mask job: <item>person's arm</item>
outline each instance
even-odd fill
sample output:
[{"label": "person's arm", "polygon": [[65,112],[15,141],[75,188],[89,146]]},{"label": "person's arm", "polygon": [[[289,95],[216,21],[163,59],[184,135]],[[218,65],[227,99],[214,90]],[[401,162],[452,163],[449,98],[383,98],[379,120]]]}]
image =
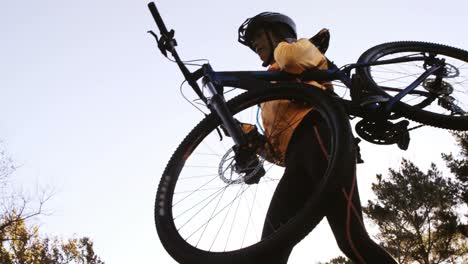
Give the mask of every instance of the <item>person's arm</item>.
[{"label": "person's arm", "polygon": [[307,39],[300,39],[296,41],[291,43],[285,42],[281,42],[276,48],[274,52],[274,57],[276,62],[281,70],[291,73],[296,74],[300,74],[305,70],[314,68],[323,69],[327,69],[327,61],[324,55]]}]

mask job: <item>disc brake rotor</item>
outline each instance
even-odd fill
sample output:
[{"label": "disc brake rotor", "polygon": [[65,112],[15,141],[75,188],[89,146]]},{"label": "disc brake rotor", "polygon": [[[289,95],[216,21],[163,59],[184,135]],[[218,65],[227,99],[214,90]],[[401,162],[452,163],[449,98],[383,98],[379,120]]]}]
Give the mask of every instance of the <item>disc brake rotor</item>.
[{"label": "disc brake rotor", "polygon": [[[438,73],[439,76],[445,78],[453,78],[458,77],[460,73],[459,69],[455,66],[451,64],[444,62],[444,66],[442,70],[439,72]],[[423,66],[424,69],[427,70],[433,66],[435,64],[429,63],[425,63]]]},{"label": "disc brake rotor", "polygon": [[243,172],[245,171],[240,170],[236,167],[235,154],[233,148],[229,148],[223,156],[219,164],[218,171],[218,175],[221,179],[221,180],[227,184],[238,184],[243,183],[247,181],[256,175],[263,167],[264,162],[266,158],[259,156],[258,162],[255,167],[251,167],[248,173]]}]

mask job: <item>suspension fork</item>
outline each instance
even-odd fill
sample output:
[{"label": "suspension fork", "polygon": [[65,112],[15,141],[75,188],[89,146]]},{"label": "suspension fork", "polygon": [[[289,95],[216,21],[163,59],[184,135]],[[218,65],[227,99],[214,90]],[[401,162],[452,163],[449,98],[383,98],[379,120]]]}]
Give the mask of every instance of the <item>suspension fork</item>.
[{"label": "suspension fork", "polygon": [[227,131],[237,146],[246,145],[247,141],[240,127],[234,118],[228,107],[223,95],[219,93],[214,83],[205,76],[203,79],[203,84],[207,89],[211,96],[212,97],[207,98],[207,105],[211,112],[219,117],[224,127]]}]

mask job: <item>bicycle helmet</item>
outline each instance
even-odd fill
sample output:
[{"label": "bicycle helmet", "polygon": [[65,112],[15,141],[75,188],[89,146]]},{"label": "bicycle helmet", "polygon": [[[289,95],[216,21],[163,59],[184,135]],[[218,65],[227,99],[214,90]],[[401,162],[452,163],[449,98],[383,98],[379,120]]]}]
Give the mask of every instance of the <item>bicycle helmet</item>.
[{"label": "bicycle helmet", "polygon": [[279,13],[273,12],[263,12],[259,14],[244,21],[244,23],[239,27],[238,34],[238,41],[242,44],[250,48],[255,51],[252,45],[252,35],[257,28],[267,25],[283,24],[288,28],[295,38],[297,38],[296,26],[293,20],[289,17],[285,15]]}]

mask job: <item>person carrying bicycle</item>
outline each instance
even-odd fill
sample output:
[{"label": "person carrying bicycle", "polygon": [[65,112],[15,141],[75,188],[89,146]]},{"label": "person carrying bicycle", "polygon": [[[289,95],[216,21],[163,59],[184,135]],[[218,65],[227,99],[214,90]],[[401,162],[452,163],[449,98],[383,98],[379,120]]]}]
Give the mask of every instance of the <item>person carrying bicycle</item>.
[{"label": "person carrying bicycle", "polygon": [[[262,237],[270,235],[299,210],[304,204],[310,194],[311,187],[325,171],[328,163],[327,145],[330,143],[326,125],[318,113],[308,106],[296,105],[292,102],[279,100],[262,104],[262,119],[267,143],[267,159],[277,164],[285,167],[284,174],[273,195],[267,214],[263,230]],[[327,69],[329,63],[321,51],[325,51],[328,46],[328,30],[324,29],[310,40],[305,38],[297,39],[296,26],[293,20],[287,16],[279,13],[269,12],[264,12],[246,20],[240,27],[238,33],[238,41],[253,50],[260,58],[264,66],[273,71],[284,71],[295,74],[299,74],[308,69]],[[340,249],[348,258],[357,263],[397,263],[390,255],[370,238],[363,223],[362,212],[356,181],[355,167],[346,175],[342,175],[339,185],[326,197],[321,198],[321,202],[315,213],[314,228],[325,216],[328,221]],[[294,245],[274,254],[265,257],[265,263],[286,263]],[[281,122],[276,121],[275,114],[280,109],[290,117],[289,121]],[[334,90],[330,83],[307,82],[319,89],[328,90]],[[269,138],[269,133],[274,127],[285,126],[280,136]],[[311,40],[315,41],[318,45],[314,45]]]}]

